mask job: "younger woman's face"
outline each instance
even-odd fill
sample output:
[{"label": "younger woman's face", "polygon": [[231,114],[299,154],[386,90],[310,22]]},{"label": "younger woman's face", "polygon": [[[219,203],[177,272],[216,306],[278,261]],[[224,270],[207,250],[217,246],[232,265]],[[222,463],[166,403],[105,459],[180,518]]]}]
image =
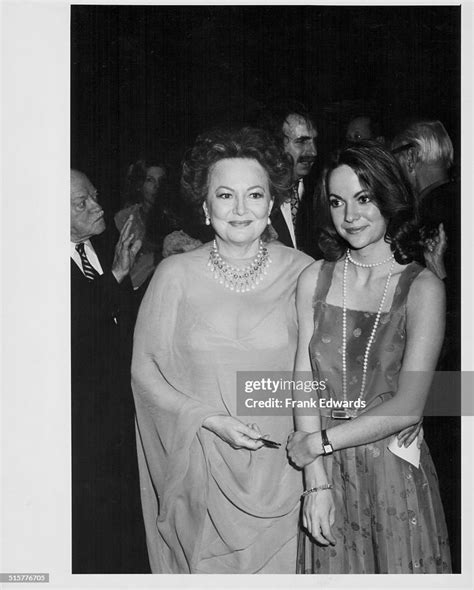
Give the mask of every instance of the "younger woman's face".
[{"label": "younger woman's face", "polygon": [[145,203],[150,206],[154,203],[160,185],[166,176],[166,171],[163,167],[153,166],[148,168],[145,180],[143,186],[143,199]]},{"label": "younger woman's face", "polygon": [[384,241],[387,224],[378,207],[373,201],[368,191],[361,186],[359,179],[355,172],[348,165],[342,165],[331,172],[329,179],[329,202],[332,220],[338,234],[354,249],[360,249]]}]

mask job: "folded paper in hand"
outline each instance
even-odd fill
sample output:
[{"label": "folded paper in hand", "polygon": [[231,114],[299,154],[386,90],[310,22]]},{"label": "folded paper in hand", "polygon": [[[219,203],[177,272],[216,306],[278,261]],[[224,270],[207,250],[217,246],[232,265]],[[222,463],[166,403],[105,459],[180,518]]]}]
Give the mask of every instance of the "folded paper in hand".
[{"label": "folded paper in hand", "polygon": [[420,450],[418,447],[418,436],[407,448],[403,445],[398,447],[398,439],[396,434],[390,440],[387,448],[395,455],[399,457],[413,465],[414,467],[419,468],[420,462]]}]

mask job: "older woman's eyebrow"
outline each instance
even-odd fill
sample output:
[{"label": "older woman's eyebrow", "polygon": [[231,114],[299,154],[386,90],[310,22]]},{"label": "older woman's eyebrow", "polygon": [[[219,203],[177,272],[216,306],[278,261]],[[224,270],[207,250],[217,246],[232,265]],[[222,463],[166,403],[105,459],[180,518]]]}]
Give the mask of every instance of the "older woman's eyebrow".
[{"label": "older woman's eyebrow", "polygon": [[222,190],[227,190],[232,192],[235,190],[230,187],[223,185],[218,185],[220,186],[216,187],[215,191]]},{"label": "older woman's eyebrow", "polygon": [[[236,189],[222,185],[219,186],[215,188],[216,191],[221,190],[227,190],[232,192]],[[245,190],[248,190],[246,191],[258,189],[265,190],[264,186],[260,185],[257,185],[249,187]]]}]

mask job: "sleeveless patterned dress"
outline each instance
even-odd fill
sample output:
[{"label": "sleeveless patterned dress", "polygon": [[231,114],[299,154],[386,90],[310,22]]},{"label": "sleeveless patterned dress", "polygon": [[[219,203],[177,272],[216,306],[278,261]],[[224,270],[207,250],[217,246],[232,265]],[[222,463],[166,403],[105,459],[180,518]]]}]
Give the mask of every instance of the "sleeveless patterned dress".
[{"label": "sleeveless patterned dress", "polygon": [[[332,530],[337,541],[335,546],[323,547],[314,542],[306,532],[300,531],[298,545],[297,573],[339,574],[344,573],[451,573],[450,553],[444,513],[440,498],[437,475],[427,445],[423,441],[419,469],[387,450],[390,437],[379,441],[338,451],[324,458],[329,479],[334,485],[333,493],[336,505],[336,521]],[[382,314],[369,357],[365,398],[368,405],[380,403],[396,390],[406,343],[406,305],[408,292],[413,281],[424,268],[412,262],[400,274],[390,311]],[[342,308],[326,303],[326,297],[331,284],[335,263],[324,262],[320,271],[313,301],[314,315],[314,332],[309,346],[314,379],[328,378],[328,389],[323,396],[342,399]],[[359,394],[365,348],[373,326],[376,313],[347,309],[347,336],[348,400],[356,400]],[[342,421],[322,417],[323,427],[330,427]]]}]

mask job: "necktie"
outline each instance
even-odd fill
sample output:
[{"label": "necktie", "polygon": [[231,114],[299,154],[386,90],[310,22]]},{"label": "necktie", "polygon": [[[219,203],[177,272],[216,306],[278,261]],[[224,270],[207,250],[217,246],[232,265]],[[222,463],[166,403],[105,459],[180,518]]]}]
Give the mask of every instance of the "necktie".
[{"label": "necktie", "polygon": [[299,182],[298,180],[293,187],[293,191],[290,203],[293,226],[297,225],[296,224],[296,220],[299,206],[300,203],[299,196],[298,188],[299,190]]},{"label": "necktie", "polygon": [[85,247],[84,243],[78,243],[75,247],[80,256],[82,264],[84,274],[89,281],[93,281],[98,275],[97,271],[94,268],[89,261],[85,252]]}]

